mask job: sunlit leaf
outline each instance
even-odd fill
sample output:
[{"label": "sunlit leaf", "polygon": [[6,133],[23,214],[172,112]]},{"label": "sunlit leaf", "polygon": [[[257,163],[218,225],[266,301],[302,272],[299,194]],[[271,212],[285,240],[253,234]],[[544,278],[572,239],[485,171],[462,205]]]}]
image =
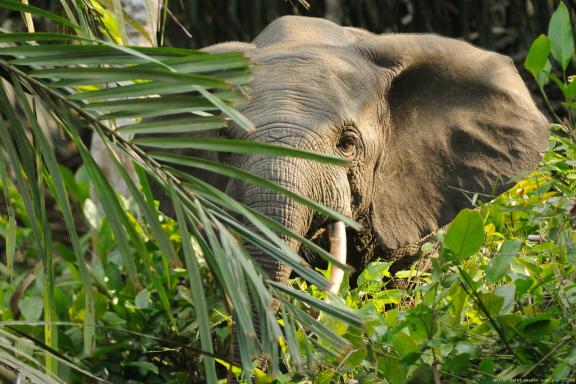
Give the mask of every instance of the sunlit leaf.
[{"label": "sunlit leaf", "polygon": [[513,239],[504,242],[500,248],[499,252],[490,261],[487,267],[486,275],[489,282],[493,283],[499,280],[507,273],[509,266],[513,259],[519,251],[522,245],[522,241]]},{"label": "sunlit leaf", "polygon": [[542,34],[533,42],[531,46],[528,54],[524,62],[524,66],[532,75],[536,77],[544,68],[548,60],[549,55],[551,51],[551,45],[550,40],[546,36]]},{"label": "sunlit leaf", "polygon": [[453,252],[456,257],[462,259],[469,257],[479,251],[484,241],[484,227],[481,215],[476,211],[468,209],[463,209],[452,222],[444,237],[443,244],[446,248]]},{"label": "sunlit leaf", "polygon": [[548,32],[548,36],[551,43],[551,51],[553,56],[560,64],[564,72],[567,68],[574,55],[574,43],[570,17],[568,9],[564,3],[560,2],[557,9],[553,14],[550,21]]}]

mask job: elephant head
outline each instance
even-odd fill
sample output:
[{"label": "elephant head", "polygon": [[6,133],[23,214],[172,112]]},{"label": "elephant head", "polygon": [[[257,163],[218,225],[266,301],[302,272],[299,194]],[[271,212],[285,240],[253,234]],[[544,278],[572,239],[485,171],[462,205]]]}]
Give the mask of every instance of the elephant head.
[{"label": "elephant head", "polygon": [[[273,144],[347,158],[352,166],[348,168],[288,157],[271,157],[252,155],[224,155],[220,160],[274,182],[350,217],[362,224],[362,231],[348,233],[349,264],[359,268],[374,257],[415,242],[452,220],[459,210],[470,205],[469,193],[477,193],[481,199],[489,199],[510,186],[510,178],[536,167],[546,146],[549,124],[538,110],[510,59],[457,40],[426,34],[398,34],[376,35],[360,29],[342,27],[322,19],[289,16],[275,20],[251,43],[225,43],[205,48],[209,52],[242,51],[256,64],[249,88],[249,102],[240,110],[257,125],[254,132],[246,132],[232,125],[218,135]],[[248,206],[278,221],[296,234],[318,239],[325,237],[319,234],[331,223],[312,210],[279,193],[259,187],[204,174],[205,178]],[[286,282],[291,272],[289,268],[249,244],[249,251],[274,280]],[[307,256],[295,239],[284,238],[290,246]]]}]

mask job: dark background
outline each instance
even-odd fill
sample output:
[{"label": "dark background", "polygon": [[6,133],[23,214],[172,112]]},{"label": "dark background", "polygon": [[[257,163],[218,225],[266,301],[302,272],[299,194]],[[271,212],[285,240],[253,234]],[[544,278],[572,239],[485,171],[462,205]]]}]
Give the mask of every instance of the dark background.
[{"label": "dark background", "polygon": [[[508,54],[518,59],[525,55],[530,44],[539,34],[546,32],[550,17],[558,2],[545,0],[309,0],[310,6],[308,10],[296,0],[176,0],[169,4],[174,17],[167,20],[167,39],[171,45],[183,47],[201,47],[223,41],[250,41],[271,21],[282,15],[293,14],[327,18],[339,24],[364,28],[375,33],[404,32],[434,33],[464,39],[482,47]],[[192,34],[190,39],[177,24],[175,18]]]}]

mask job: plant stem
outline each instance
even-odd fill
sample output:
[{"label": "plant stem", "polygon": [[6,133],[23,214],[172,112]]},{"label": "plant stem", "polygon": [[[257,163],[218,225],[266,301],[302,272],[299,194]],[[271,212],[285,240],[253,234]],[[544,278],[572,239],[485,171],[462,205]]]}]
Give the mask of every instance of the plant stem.
[{"label": "plant stem", "polygon": [[516,359],[520,360],[516,353],[506,339],[505,335],[503,331],[499,325],[490,314],[482,301],[476,292],[471,288],[472,286],[468,280],[467,274],[462,270],[460,266],[457,266],[458,270],[464,281],[460,280],[462,286],[468,295],[473,298],[473,299],[487,318],[500,338],[504,344],[509,353],[515,357]]}]

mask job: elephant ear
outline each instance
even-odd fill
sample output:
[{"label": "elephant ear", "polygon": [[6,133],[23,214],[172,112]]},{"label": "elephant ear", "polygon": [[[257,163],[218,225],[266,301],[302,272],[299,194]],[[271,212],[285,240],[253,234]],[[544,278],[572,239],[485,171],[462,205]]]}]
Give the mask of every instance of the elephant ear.
[{"label": "elephant ear", "polygon": [[389,139],[375,176],[377,180],[372,212],[372,221],[384,247],[393,249],[414,242],[451,221],[460,209],[470,206],[470,198],[475,192],[482,200],[489,200],[511,186],[511,179],[536,168],[546,147],[549,125],[544,116],[539,112],[511,60],[507,57],[480,49],[464,42],[432,35],[382,35],[363,42],[363,50],[386,73],[391,82],[387,97],[390,118]]}]

